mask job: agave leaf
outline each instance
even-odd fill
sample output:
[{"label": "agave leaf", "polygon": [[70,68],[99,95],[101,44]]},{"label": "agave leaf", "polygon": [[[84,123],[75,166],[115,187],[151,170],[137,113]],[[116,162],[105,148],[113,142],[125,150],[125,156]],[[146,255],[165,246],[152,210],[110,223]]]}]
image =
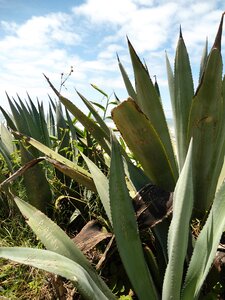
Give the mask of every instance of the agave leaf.
[{"label": "agave leaf", "polygon": [[49,136],[56,136],[55,124],[55,120],[52,109],[51,105],[49,103],[49,107],[47,117],[47,125]]},{"label": "agave leaf", "polygon": [[[220,150],[221,150],[219,155],[221,156],[221,160],[223,160],[223,165],[221,169],[220,175],[217,184],[217,190],[221,185],[225,178],[225,162],[224,158],[225,148],[225,129],[224,131],[222,127],[221,130],[222,130],[221,135],[221,139],[222,143],[224,141],[223,145],[222,145]],[[224,119],[225,121],[225,77],[224,75],[222,83],[222,87],[223,105],[224,107],[222,111],[223,111],[223,114],[222,119]]]},{"label": "agave leaf", "polygon": [[97,274],[89,262],[83,254],[73,242],[58,225],[57,225],[45,215],[34,207],[22,200],[15,196],[14,199],[21,212],[24,216],[27,223],[32,229],[48,250],[53,251],[70,259],[82,266],[89,274],[96,283],[110,299],[114,299],[111,292],[105,284]]},{"label": "agave leaf", "polygon": [[89,101],[82,95],[78,92],[77,92],[80,97],[89,110],[92,114],[100,126],[104,131],[106,135],[108,142],[110,139],[110,131],[108,127],[104,121],[98,113],[90,102],[91,101]]},{"label": "agave leaf", "polygon": [[94,84],[91,84],[92,87],[99,92],[104,96],[107,98],[108,98],[108,96],[104,91]]},{"label": "agave leaf", "polygon": [[102,105],[96,102],[92,101],[90,103],[94,105],[95,106],[96,106],[102,110],[104,112],[105,111],[105,107]]},{"label": "agave leaf", "polygon": [[[174,76],[169,59],[166,52],[166,64],[167,72],[168,84],[170,96],[171,103],[172,105],[172,109],[173,115],[174,117],[176,115],[175,108],[175,89]],[[175,131],[175,135],[176,137],[177,130],[176,125],[176,121],[173,116],[173,118],[173,123]],[[177,154],[177,147],[178,146],[174,145],[174,149],[176,154]]]},{"label": "agave leaf", "polygon": [[16,126],[18,131],[25,133],[28,129],[29,128],[27,122],[28,121],[24,118],[24,114],[22,110],[21,115],[18,109],[19,107],[20,106],[16,107],[16,103],[15,102],[15,106],[9,97],[8,96],[8,100],[10,107],[14,120]]},{"label": "agave leaf", "polygon": [[173,170],[165,148],[160,138],[154,128],[152,124],[140,110],[136,103],[132,99],[128,99],[112,110],[112,117],[117,127],[121,133],[129,148],[140,162],[146,174],[154,184],[159,186],[168,191],[173,191],[176,180],[176,174],[173,173]]},{"label": "agave leaf", "polygon": [[[30,203],[44,212],[48,211],[52,196],[49,184],[46,178],[42,168],[39,164],[30,169],[24,174],[24,181],[28,198]],[[33,121],[27,109],[20,99],[19,100],[22,105],[21,107],[18,103],[13,104],[9,97],[8,98],[9,104],[16,124],[11,127],[15,128],[16,127],[19,131],[24,133],[33,134],[41,140],[41,136],[36,133],[38,132],[34,129],[31,130],[32,126],[36,127],[36,125]],[[21,143],[20,147],[21,155],[21,160],[23,165],[35,158],[39,157],[39,151],[34,148],[27,150]],[[12,134],[16,137],[14,130]]]},{"label": "agave leaf", "polygon": [[[158,84],[156,75],[154,76],[155,78],[154,86],[159,98],[161,99],[161,96],[159,86]],[[147,66],[146,67],[147,69]]]},{"label": "agave leaf", "polygon": [[204,282],[213,262],[221,236],[224,231],[225,225],[225,213],[224,215],[225,207],[225,181],[219,190],[216,195],[209,215],[207,220],[201,232],[196,241],[193,253],[186,276],[184,286],[183,295],[182,299],[198,299],[199,294]]},{"label": "agave leaf", "polygon": [[[7,96],[11,110],[13,115],[14,121],[7,115],[7,123],[11,128],[21,132],[25,134],[31,135],[35,137],[44,143],[49,144],[49,137],[43,130],[44,127],[47,132],[47,126],[44,119],[42,114],[38,112],[36,108],[30,99],[31,106],[26,106],[18,96],[19,103],[13,101]],[[40,165],[36,165],[36,166],[28,170],[24,175],[24,181],[28,198],[30,202],[41,210],[45,212],[51,201],[51,191],[49,185],[42,168]],[[20,143],[21,157],[22,164],[25,164],[31,160],[38,157],[40,155],[38,150],[34,148],[27,149]]]},{"label": "agave leaf", "polygon": [[[47,180],[43,169],[41,165],[36,165],[26,171],[23,175],[27,194],[28,201],[37,208],[46,213],[50,213],[49,209],[51,209],[51,205],[52,195],[51,191],[50,186]],[[24,165],[29,162],[33,160],[35,157],[22,146],[21,147],[20,151],[21,155],[22,165]]]},{"label": "agave leaf", "polygon": [[137,96],[132,84],[121,62],[120,61],[119,56],[117,56],[118,62],[119,67],[125,84],[127,91],[128,95],[135,101],[137,102]]},{"label": "agave leaf", "polygon": [[41,152],[45,154],[45,155],[50,158],[48,160],[53,163],[56,168],[57,168],[66,175],[76,180],[80,183],[82,184],[93,191],[96,191],[94,183],[91,174],[76,164],[44,145],[34,139],[18,133],[16,134],[21,138],[25,138],[27,143],[28,143],[39,150]]},{"label": "agave leaf", "polygon": [[[48,146],[50,147],[51,146],[51,142],[49,134],[48,125],[47,127],[47,122],[43,105],[43,103],[40,104],[38,100],[38,112],[37,116],[35,120],[37,120],[39,125],[41,129],[40,133],[42,138],[43,143]],[[34,105],[33,103],[32,105]]]},{"label": "agave leaf", "polygon": [[103,206],[110,222],[112,224],[111,210],[110,206],[109,193],[109,182],[107,178],[97,166],[86,156],[82,153],[81,154],[87,165],[91,173],[97,190]]},{"label": "agave leaf", "polygon": [[205,69],[206,63],[207,65],[208,53],[208,39],[206,39],[205,47],[204,47],[201,60],[200,66],[199,81],[199,85],[200,83]]},{"label": "agave leaf", "polygon": [[85,128],[96,140],[100,145],[105,150],[108,155],[110,155],[110,151],[107,141],[106,143],[107,137],[107,136],[104,130],[95,123],[92,119],[88,117],[79,110],[72,102],[65,98],[61,96],[60,99],[60,100],[71,113],[80,121]]},{"label": "agave leaf", "polygon": [[178,174],[177,166],[176,161],[174,154],[169,132],[161,101],[161,100],[149,75],[148,71],[142,63],[136,53],[130,42],[128,40],[128,44],[134,72],[136,89],[137,97],[137,103],[140,108],[150,121],[153,127],[157,134],[160,138],[162,143],[163,144],[169,160],[174,178],[177,180]]},{"label": "agave leaf", "polygon": [[72,140],[77,140],[77,132],[73,122],[67,109],[66,110],[66,116],[69,129],[71,134]]},{"label": "agave leaf", "polygon": [[14,139],[11,133],[2,122],[0,125],[0,135],[2,143],[4,144],[9,154],[12,154],[16,149],[16,147],[14,143],[13,142]]},{"label": "agave leaf", "polygon": [[[174,75],[172,69],[167,53],[166,54],[166,63],[167,73],[168,83],[170,95],[171,103],[172,105],[173,115],[175,115],[175,93],[174,88],[175,90],[174,83]],[[176,127],[176,122],[175,125]],[[175,131],[176,133],[176,128]]]},{"label": "agave leaf", "polygon": [[78,133],[80,130],[78,131],[76,126],[74,124],[74,122],[73,122],[67,109],[65,110],[66,114],[66,117],[69,130],[71,135],[72,141],[71,146],[73,153],[73,160],[75,164],[77,162],[76,159],[79,153],[78,149],[74,146],[74,141],[78,141]]},{"label": "agave leaf", "polygon": [[[60,102],[58,102],[56,106],[56,122],[57,132],[57,136],[59,143],[58,147],[57,148],[57,152],[61,155],[65,157],[68,157],[68,151],[72,150],[71,149],[70,140],[70,135],[68,129],[67,123],[64,117],[62,109],[62,106]],[[64,182],[68,185],[71,183],[68,180],[68,178],[65,178],[63,174],[60,172],[56,172],[58,178]]]},{"label": "agave leaf", "polygon": [[145,260],[137,225],[131,199],[126,184],[122,157],[120,153],[120,147],[115,137],[112,136],[112,154],[110,172],[109,188],[111,211],[112,215],[113,227],[118,249],[124,266],[139,300],[150,299],[158,299],[157,292]]},{"label": "agave leaf", "polygon": [[27,102],[26,105],[24,103],[18,95],[18,102],[14,101],[16,103],[12,104],[14,103],[8,98],[9,103],[17,126],[17,130],[23,133],[31,136],[50,147],[50,141],[44,114],[42,110],[41,106],[38,101],[38,105],[39,109],[38,111],[34,104],[28,94],[29,103],[30,101],[30,107]]},{"label": "agave leaf", "polygon": [[189,58],[185,44],[180,30],[180,36],[177,47],[175,60],[174,83],[174,101],[171,102],[173,106],[175,125],[178,154],[179,167],[181,171],[187,152],[188,147],[187,134],[188,122],[189,114],[193,96],[194,96],[194,89],[192,76]]},{"label": "agave leaf", "polygon": [[85,128],[96,140],[106,152],[109,156],[110,154],[110,149],[108,143],[106,142],[107,138],[107,136],[104,130],[95,123],[92,119],[87,116],[76,106],[69,100],[61,95],[55,88],[47,77],[44,75],[50,86],[59,98],[60,102],[74,115]]},{"label": "agave leaf", "polygon": [[[65,134],[60,132],[61,129],[65,130],[67,128],[67,124],[65,119],[63,115],[62,106],[60,102],[59,101],[56,105],[56,122],[58,138],[59,139],[61,140]],[[69,144],[68,140],[66,145],[68,146],[68,142]]]},{"label": "agave leaf", "polygon": [[145,245],[144,250],[146,261],[148,265],[153,278],[156,285],[159,290],[161,289],[161,278],[162,274],[160,274],[160,271],[158,265],[157,260],[154,253],[153,252],[147,245],[146,247]]},{"label": "agave leaf", "polygon": [[11,156],[9,151],[6,146],[2,141],[0,138],[0,152],[2,155],[10,171],[13,172],[13,165],[11,160]]},{"label": "agave leaf", "polygon": [[23,264],[28,265],[50,272],[64,277],[72,281],[80,293],[85,299],[90,300],[94,299],[99,300],[106,300],[108,299],[99,288],[94,281],[90,276],[86,270],[82,268],[79,264],[63,256],[48,250],[14,247],[9,248],[5,247],[0,247],[0,257],[18,262]]},{"label": "agave leaf", "polygon": [[55,98],[54,100],[48,95],[49,100],[52,107],[55,112],[56,110],[56,102]]},{"label": "agave leaf", "polygon": [[223,166],[222,166],[220,175],[218,181],[216,191],[218,191],[218,190],[221,186],[221,185],[223,182],[225,178],[225,159],[223,162]]},{"label": "agave leaf", "polygon": [[[41,135],[39,131],[40,129],[39,123],[38,121],[35,125],[35,122],[31,112],[31,109],[27,108],[27,102],[26,105],[25,105],[18,95],[17,95],[19,103],[15,101],[14,100],[15,103],[14,104],[18,112],[18,115],[14,115],[15,121],[17,125],[18,131],[20,131],[22,133],[27,134],[32,136],[36,139],[40,139]],[[23,127],[25,127],[26,128],[22,129],[21,124],[22,122]],[[35,106],[36,116],[38,114]],[[11,110],[12,108],[12,103],[11,105]],[[35,116],[35,111],[34,114]]]},{"label": "agave leaf", "polygon": [[[30,203],[42,211],[50,215],[51,207],[52,194],[51,191],[50,186],[47,180],[42,166],[40,165],[36,165],[26,171],[23,175],[26,189],[27,196],[29,203]],[[20,151],[21,155],[22,165],[24,165],[28,162],[34,159],[35,157],[24,148],[21,145],[21,149]]]},{"label": "agave leaf", "polygon": [[192,141],[189,147],[189,149],[186,160],[176,185],[173,200],[173,215],[171,223],[169,230],[168,239],[168,256],[169,260],[167,266],[164,278],[162,298],[166,300],[167,299],[171,299],[171,294],[174,299],[180,299],[181,290],[183,275],[184,263],[187,252],[189,234],[190,226],[190,221],[192,213],[193,203],[193,194],[192,171]]},{"label": "agave leaf", "polygon": [[126,161],[124,158],[124,166],[126,175],[132,183],[132,184],[137,192],[138,191],[147,184],[149,183],[149,179],[143,171],[142,169],[133,164],[130,160],[126,159]]},{"label": "agave leaf", "polygon": [[168,260],[168,255],[167,251],[168,245],[168,234],[170,223],[171,222],[170,218],[166,218],[164,219],[151,229],[158,242],[157,249],[158,250],[157,255],[158,258],[160,271],[164,274]]},{"label": "agave leaf", "polygon": [[200,214],[204,214],[209,208],[214,197],[219,175],[220,174],[224,158],[224,133],[225,129],[224,122],[224,105],[222,95],[222,72],[221,39],[223,18],[222,17],[221,22],[215,42],[209,55],[202,80],[193,100],[190,112],[190,116],[188,132],[189,140],[193,135],[193,178],[195,197],[196,201],[195,206],[199,213]]},{"label": "agave leaf", "polygon": [[[0,109],[7,123],[7,126],[13,130],[15,130],[16,132],[17,128],[16,127],[13,119],[11,115],[10,117],[10,114],[5,111],[2,107],[1,105],[0,108]],[[7,96],[8,98],[8,95]]]}]

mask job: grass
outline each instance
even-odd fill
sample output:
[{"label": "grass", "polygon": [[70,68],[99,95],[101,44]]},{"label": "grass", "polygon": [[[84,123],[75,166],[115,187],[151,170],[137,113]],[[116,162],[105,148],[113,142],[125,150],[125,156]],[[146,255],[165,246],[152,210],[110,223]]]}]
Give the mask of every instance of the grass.
[{"label": "grass", "polygon": [[[3,259],[0,259],[0,294],[1,296],[11,300],[16,299],[56,299],[54,296],[55,293],[52,284],[51,275],[46,272],[27,266]],[[0,215],[0,247],[7,247],[17,246],[30,247],[42,247],[41,243],[35,238],[35,236],[31,230],[25,223],[23,217],[16,213],[11,211],[9,215],[3,217],[4,213],[1,208]]]},{"label": "grass", "polygon": [[[81,300],[81,298],[75,289],[72,283],[58,276],[29,266],[23,265],[7,260],[0,258],[0,300],[7,299],[13,300],[15,299],[56,300],[56,299],[63,300],[73,300],[71,299]],[[17,247],[44,248],[41,242],[36,237],[36,236],[31,229],[26,223],[23,217],[12,202],[2,193],[0,193],[0,247]],[[55,218],[64,225],[65,229],[68,229],[66,210],[67,205],[62,207],[60,203],[61,208],[59,214],[62,217],[61,209],[63,212],[63,222],[55,212]],[[18,189],[22,189],[20,185]],[[96,207],[92,208],[93,209],[97,209]],[[25,191],[21,191],[22,194]]]},{"label": "grass", "polygon": [[[0,258],[0,300],[7,299],[13,300],[14,299],[53,299],[51,291],[49,288],[49,274],[37,269]],[[31,247],[42,247],[41,243],[36,238],[29,226],[25,222],[23,217],[17,209],[12,201],[8,199],[4,193],[0,193],[0,247],[12,247],[16,246]],[[17,190],[21,196],[25,197],[25,192],[23,187],[18,181],[12,188]],[[1,172],[2,176],[8,176],[8,171],[3,159],[0,156],[1,168]],[[16,155],[13,159],[15,164]]]}]

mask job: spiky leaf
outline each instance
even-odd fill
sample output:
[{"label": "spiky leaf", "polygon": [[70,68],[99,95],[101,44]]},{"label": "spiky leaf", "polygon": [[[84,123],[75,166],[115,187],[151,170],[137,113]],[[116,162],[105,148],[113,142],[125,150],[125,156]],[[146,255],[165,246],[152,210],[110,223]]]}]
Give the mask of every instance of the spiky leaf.
[{"label": "spiky leaf", "polygon": [[173,191],[176,180],[176,174],[173,173],[173,169],[165,148],[163,143],[152,124],[132,99],[128,99],[112,110],[112,116],[117,127],[121,133],[128,146],[135,156],[140,162],[145,172],[153,183],[163,188],[168,191]]},{"label": "spiky leaf", "polygon": [[132,284],[140,300],[154,299],[158,299],[158,295],[151,276],[144,258],[143,251],[136,221],[134,211],[126,184],[122,158],[120,152],[120,147],[115,137],[112,137],[112,155],[110,171],[110,179],[109,183],[110,189],[110,202],[112,215],[113,227],[119,252],[123,263]]}]

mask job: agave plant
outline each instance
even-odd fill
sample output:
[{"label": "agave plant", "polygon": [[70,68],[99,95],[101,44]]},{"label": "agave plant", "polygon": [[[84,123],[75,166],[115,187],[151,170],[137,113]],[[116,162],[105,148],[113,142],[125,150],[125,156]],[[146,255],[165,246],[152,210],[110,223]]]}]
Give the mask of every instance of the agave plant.
[{"label": "agave plant", "polygon": [[[223,15],[216,38],[209,55],[205,47],[201,65],[199,86],[194,93],[191,70],[188,55],[181,31],[175,59],[175,67],[173,72],[166,57],[170,93],[173,110],[176,136],[177,157],[175,156],[158,89],[153,83],[146,67],[139,58],[130,42],[128,42],[135,80],[135,89],[119,59],[119,66],[130,98],[113,109],[112,117],[126,144],[133,154],[132,160],[90,102],[80,95],[94,117],[95,121],[84,115],[74,104],[59,93],[48,79],[49,83],[61,102],[86,128],[105,153],[110,164],[109,174],[105,173],[89,158],[82,154],[89,171],[79,169],[68,160],[33,138],[20,135],[31,145],[46,155],[50,162],[52,158],[64,169],[80,183],[98,191],[103,206],[108,219],[109,227],[115,236],[118,251],[136,296],[141,300],[154,299],[201,299],[205,297],[219,297],[213,290],[213,281],[210,282],[211,269],[225,224],[225,187],[223,169],[225,146],[224,106],[225,98],[225,81],[222,76],[221,38],[223,19]],[[0,256],[44,269],[63,276],[71,280],[85,299],[114,299],[115,297],[78,249],[62,231],[42,213],[30,205],[12,196],[31,227],[48,250],[0,248]],[[196,217],[200,218],[201,226],[197,235],[192,232],[191,226]],[[144,217],[148,241],[142,239],[142,232],[139,217]],[[210,294],[204,287],[205,280],[210,288]]]},{"label": "agave plant", "polygon": [[[28,94],[29,104],[25,105],[22,100],[18,96],[18,103],[10,99],[8,95],[7,95],[12,114],[11,117],[1,106],[0,108],[7,122],[8,127],[15,131],[19,131],[35,137],[37,139],[48,146],[50,146],[50,140],[45,120],[43,107],[38,101],[38,108],[36,108]],[[24,181],[26,188],[28,198],[31,203],[43,211],[47,212],[49,208],[51,201],[51,191],[43,170],[40,165],[35,165],[33,168],[28,170],[24,175]],[[36,149],[32,149],[27,147],[21,142],[19,146],[21,157],[21,164],[24,165],[33,159],[39,157],[40,153]],[[4,154],[4,148],[9,147],[10,143],[9,137],[8,140],[2,143],[1,150]],[[10,155],[9,151],[7,157],[8,166],[12,169]],[[9,131],[7,136],[12,138],[12,135]],[[41,197],[37,200],[37,194]],[[17,137],[14,135],[14,139]]]},{"label": "agave plant", "polygon": [[[43,169],[43,159],[38,159],[42,153],[34,147],[28,146],[23,138],[18,143],[14,143],[18,138],[21,133],[32,137],[39,142],[58,153],[62,156],[77,164],[78,151],[73,144],[81,144],[84,139],[84,133],[75,125],[67,110],[64,114],[60,103],[56,103],[50,98],[49,110],[47,114],[44,113],[43,104],[38,101],[36,106],[28,94],[28,102],[23,102],[18,95],[17,102],[15,99],[11,100],[7,94],[11,110],[12,115],[7,112],[1,106],[0,108],[7,122],[7,127],[1,123],[1,130],[0,151],[6,163],[11,174],[16,171],[18,175],[24,175],[24,183],[26,188],[27,198],[31,204],[44,212],[52,206],[52,190],[48,180],[54,180],[54,172],[49,172],[50,166],[45,163]],[[54,158],[51,162],[55,167],[56,176],[61,180],[62,184],[66,183],[68,187],[72,185],[72,178],[67,176],[66,171],[63,172],[59,162],[54,164]],[[18,166],[13,165],[13,154],[16,150],[20,153],[22,166],[20,170],[17,170]],[[3,178],[1,181],[5,180],[9,183],[10,179]],[[47,175],[48,181],[45,173],[48,168]],[[88,147],[84,144],[84,149]],[[42,162],[42,165],[37,163]],[[39,194],[38,198],[35,196]]]}]

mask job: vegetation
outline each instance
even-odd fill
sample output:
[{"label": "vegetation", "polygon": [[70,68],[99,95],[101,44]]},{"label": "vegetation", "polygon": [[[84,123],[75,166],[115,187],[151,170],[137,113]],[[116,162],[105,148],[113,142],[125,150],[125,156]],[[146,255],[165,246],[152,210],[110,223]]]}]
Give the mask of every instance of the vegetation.
[{"label": "vegetation", "polygon": [[[225,80],[222,74],[221,41],[223,21],[223,15],[215,41],[209,54],[206,43],[200,67],[199,85],[194,92],[191,69],[188,55],[181,31],[176,51],[174,72],[166,56],[168,80],[174,119],[177,156],[175,155],[157,84],[153,84],[146,65],[142,63],[128,39],[128,44],[135,77],[134,88],[119,58],[118,62],[129,97],[125,102],[112,101],[98,88],[94,86],[107,100],[105,108],[89,101],[82,95],[78,93],[90,112],[88,117],[68,99],[62,96],[46,76],[46,79],[58,98],[57,104],[50,99],[49,111],[46,118],[41,104],[36,108],[31,100],[25,105],[19,98],[17,102],[9,100],[13,119],[1,108],[7,122],[8,129],[3,127],[0,146],[2,156],[1,199],[5,216],[21,212],[26,222],[35,234],[39,242],[16,245],[2,244],[0,248],[0,257],[55,274],[70,281],[77,292],[73,297],[92,300],[111,299],[223,299],[225,294],[224,277],[224,266],[222,260],[223,233],[225,226],[225,185],[224,180],[225,130]],[[109,105],[113,105],[112,118],[119,132],[119,137],[107,126],[106,118]],[[37,132],[33,130],[32,124],[39,124]],[[16,141],[12,149],[12,138]],[[103,116],[95,107],[102,110]]]}]

